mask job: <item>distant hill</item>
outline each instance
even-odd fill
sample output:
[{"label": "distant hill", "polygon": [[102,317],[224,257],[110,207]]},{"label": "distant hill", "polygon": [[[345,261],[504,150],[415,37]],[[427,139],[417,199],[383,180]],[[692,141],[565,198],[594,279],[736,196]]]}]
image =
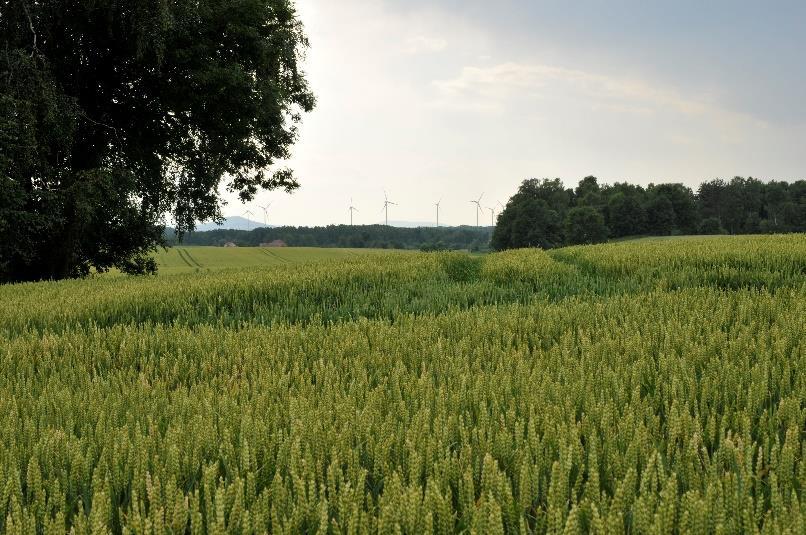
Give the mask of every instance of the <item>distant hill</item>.
[{"label": "distant hill", "polygon": [[[226,218],[220,225],[215,223],[207,223],[199,224],[196,228],[196,232],[202,232],[216,230],[251,230],[260,227],[267,227],[263,223],[254,221],[240,216],[232,216]],[[270,229],[273,225],[269,225]]]}]

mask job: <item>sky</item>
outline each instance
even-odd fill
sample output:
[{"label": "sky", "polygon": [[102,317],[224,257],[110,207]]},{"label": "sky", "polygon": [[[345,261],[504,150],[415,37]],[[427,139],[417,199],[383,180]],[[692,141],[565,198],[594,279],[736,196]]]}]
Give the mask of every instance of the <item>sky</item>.
[{"label": "sky", "polygon": [[297,7],[311,43],[303,66],[318,101],[317,109],[305,116],[289,162],[302,186],[295,193],[264,192],[246,207],[226,193],[225,215],[241,215],[249,208],[263,222],[260,206],[271,202],[269,225],[322,225],[348,223],[352,198],[355,224],[382,223],[384,192],[398,205],[390,206],[389,220],[433,224],[440,199],[440,224],[476,224],[476,211],[470,201],[483,193],[484,221],[492,217],[488,209],[506,201],[525,178],[560,177],[569,188],[591,173],[604,182],[681,182],[695,188],[702,180],[740,175],[782,180],[806,179],[806,1],[661,1],[392,0],[296,0]]}]

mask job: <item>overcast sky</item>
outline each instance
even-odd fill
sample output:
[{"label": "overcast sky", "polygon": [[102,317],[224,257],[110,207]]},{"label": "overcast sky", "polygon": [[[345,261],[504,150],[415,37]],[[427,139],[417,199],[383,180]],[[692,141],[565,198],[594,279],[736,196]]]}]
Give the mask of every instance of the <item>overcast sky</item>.
[{"label": "overcast sky", "polygon": [[381,222],[384,189],[398,205],[390,208],[390,220],[433,222],[435,202],[442,198],[441,223],[475,224],[474,208],[468,201],[484,192],[483,206],[505,201],[526,177],[561,177],[569,187],[590,173],[606,182],[625,181],[642,184],[672,180],[694,186],[704,179],[737,175],[792,180],[806,177],[806,1],[660,1],[392,0],[296,0],[311,43],[305,67],[319,106],[305,118],[291,164],[303,186],[291,196],[282,192],[262,193],[257,202],[245,207],[233,199],[223,212],[234,216],[272,200],[269,224],[314,225],[348,223],[350,198],[358,209],[356,224]]}]

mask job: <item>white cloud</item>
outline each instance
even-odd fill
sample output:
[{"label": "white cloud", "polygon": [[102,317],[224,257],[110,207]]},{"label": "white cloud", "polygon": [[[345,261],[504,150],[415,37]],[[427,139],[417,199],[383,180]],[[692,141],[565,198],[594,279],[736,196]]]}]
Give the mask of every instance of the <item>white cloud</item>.
[{"label": "white cloud", "polygon": [[547,97],[553,95],[573,95],[585,97],[592,102],[611,101],[615,109],[627,112],[647,113],[649,106],[672,108],[687,115],[708,112],[708,107],[703,103],[682,97],[673,91],[656,87],[640,80],[623,79],[579,70],[540,64],[528,64],[508,62],[488,67],[465,66],[459,75],[452,79],[435,81],[434,84],[442,95],[449,98],[482,99],[502,101],[514,96],[526,96]]},{"label": "white cloud", "polygon": [[448,47],[448,41],[442,38],[426,36],[427,35],[416,35],[407,39],[405,49],[407,53],[414,54],[439,52],[443,51]]},{"label": "white cloud", "polygon": [[510,114],[514,120],[544,120],[548,118],[556,124],[566,126],[577,118],[579,124],[598,125],[601,130],[608,129],[622,136],[632,135],[626,129],[630,123],[644,129],[653,124],[666,130],[677,127],[691,129],[689,139],[709,136],[730,145],[746,142],[752,131],[769,127],[766,123],[748,114],[722,108],[707,98],[680,94],[675,90],[640,79],[622,77],[577,69],[537,63],[506,62],[490,66],[464,66],[456,77],[432,82],[439,96],[431,105],[436,109],[493,114],[499,116]]}]

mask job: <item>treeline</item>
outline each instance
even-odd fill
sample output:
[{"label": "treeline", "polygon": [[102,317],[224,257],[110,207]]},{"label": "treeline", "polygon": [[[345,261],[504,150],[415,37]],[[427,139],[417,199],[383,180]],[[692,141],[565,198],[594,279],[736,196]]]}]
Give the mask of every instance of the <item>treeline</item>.
[{"label": "treeline", "polygon": [[552,248],[567,245],[603,242],[612,238],[644,235],[785,233],[806,231],[806,180],[789,183],[780,181],[763,182],[753,178],[736,177],[729,181],[718,179],[702,183],[696,191],[681,184],[651,184],[647,187],[624,183],[600,185],[596,177],[590,176],[581,180],[575,189],[565,188],[560,179],[529,179],[523,182],[498,219],[491,245],[496,250],[524,247]]},{"label": "treeline", "polygon": [[[182,244],[187,245],[222,246],[229,242],[242,246],[257,246],[277,240],[281,240],[289,246],[306,247],[382,248],[399,249],[442,250],[462,250],[481,251],[488,250],[493,228],[464,226],[454,227],[429,227],[405,228],[380,225],[352,226],[348,225],[332,225],[324,227],[290,227],[258,228],[250,231],[222,229],[210,231],[187,233],[182,240]],[[175,234],[169,229],[166,237],[169,244],[177,244]]]}]

